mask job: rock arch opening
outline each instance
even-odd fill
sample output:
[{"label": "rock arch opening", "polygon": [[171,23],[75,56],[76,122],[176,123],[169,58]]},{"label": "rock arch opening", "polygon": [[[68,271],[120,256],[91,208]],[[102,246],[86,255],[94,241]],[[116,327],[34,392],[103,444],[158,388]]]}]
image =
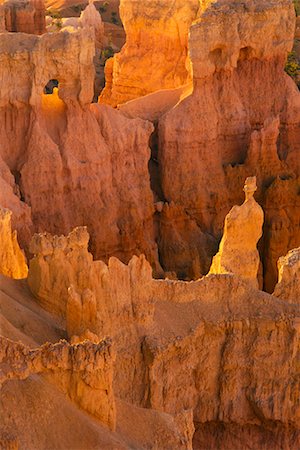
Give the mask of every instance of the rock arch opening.
[{"label": "rock arch opening", "polygon": [[53,93],[54,88],[59,88],[59,81],[56,79],[50,79],[47,83],[44,88],[43,93],[47,95],[53,94]]}]

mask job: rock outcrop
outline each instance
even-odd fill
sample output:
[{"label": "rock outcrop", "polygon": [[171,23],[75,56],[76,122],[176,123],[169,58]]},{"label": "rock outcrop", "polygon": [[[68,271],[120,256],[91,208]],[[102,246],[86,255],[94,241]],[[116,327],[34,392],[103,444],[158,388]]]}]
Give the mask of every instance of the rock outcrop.
[{"label": "rock outcrop", "polygon": [[[53,346],[48,344],[40,349],[30,351],[29,365],[47,374],[53,363],[61,370],[49,376],[49,380],[61,389],[60,379],[65,388],[69,385],[61,368],[69,370],[68,377],[76,376],[76,371],[69,365],[71,356],[64,356],[62,363],[58,355],[75,355],[81,345],[94,351],[105,336],[111,336],[116,354],[113,373],[113,395],[132,407],[139,410],[140,417],[146,417],[145,408],[167,415],[174,425],[174,439],[182,438],[182,448],[192,448],[193,418],[195,429],[194,448],[215,448],[222,440],[222,448],[228,449],[253,443],[252,449],[259,447],[262,438],[275,449],[297,447],[300,441],[298,364],[299,358],[299,305],[259,291],[253,281],[244,280],[235,274],[211,274],[197,281],[156,280],[152,278],[151,267],[144,257],[133,257],[127,267],[115,258],[110,258],[108,265],[100,261],[94,261],[87,249],[89,237],[85,228],[76,228],[68,237],[43,234],[34,236],[30,249],[36,254],[30,264],[28,283],[41,305],[60,315],[74,346],[62,343]],[[3,367],[6,373],[28,373],[26,364],[18,365],[19,357]],[[258,221],[262,221],[262,213],[251,196],[253,189],[246,200],[258,215]],[[70,398],[85,409],[84,394]],[[246,260],[248,248],[239,247],[239,256],[242,261]],[[40,352],[49,354],[49,366],[46,359],[39,366]],[[80,358],[81,364],[78,370],[84,369],[86,358]],[[14,343],[23,355],[29,351]],[[97,386],[91,377],[90,386],[97,391]],[[87,338],[95,343],[81,342]],[[118,412],[115,426],[118,432]],[[275,441],[271,436],[272,432],[276,435]]]},{"label": "rock outcrop", "polygon": [[276,284],[274,294],[277,297],[292,303],[300,303],[300,248],[298,248],[290,251],[286,256],[279,258],[278,263],[278,270],[279,274],[277,286]]},{"label": "rock outcrop", "polygon": [[[0,275],[1,331],[8,339],[2,341],[3,358],[0,369],[5,380],[2,385],[0,407],[1,422],[0,427],[0,444],[6,446],[14,444],[28,448],[77,448],[78,442],[86,448],[114,448],[120,450],[134,448],[150,448],[154,445],[161,449],[167,441],[172,448],[183,450],[192,448],[192,439],[194,428],[191,412],[174,415],[139,407],[112,397],[111,380],[114,356],[109,339],[100,339],[88,331],[82,337],[75,336],[72,342],[80,345],[71,345],[64,341],[57,343],[65,334],[58,321],[39,306],[34,298],[30,296],[24,280],[18,281],[6,278]],[[106,426],[113,426],[109,419],[115,417],[105,414],[114,411],[108,407],[115,404],[117,426],[114,434]],[[87,339],[92,340],[96,345],[82,341]],[[130,347],[127,335],[124,344]],[[123,334],[123,329],[119,326],[119,332]],[[107,392],[102,391],[108,384]],[[53,424],[49,432],[49,423]],[[4,352],[8,347],[10,352]]]},{"label": "rock outcrop", "polygon": [[[300,438],[298,382],[294,383],[299,356],[299,307],[257,290],[255,284],[231,274],[209,275],[196,282],[189,282],[152,279],[150,266],[142,257],[132,259],[127,267],[114,258],[110,259],[108,266],[98,261],[93,261],[86,249],[87,237],[85,230],[77,229],[70,235],[63,254],[61,247],[62,238],[52,238],[58,243],[55,252],[49,251],[45,242],[43,253],[34,258],[30,267],[29,283],[32,289],[32,278],[40,282],[39,298],[43,302],[47,301],[47,309],[56,308],[57,299],[66,304],[65,316],[72,333],[80,334],[85,327],[95,335],[100,336],[104,333],[112,336],[117,353],[115,370],[114,387],[115,394],[123,400],[139,407],[148,407],[175,416],[182,413],[185,418],[193,411],[195,429],[194,444],[196,448],[215,448],[220,439],[225,449],[252,441],[256,443],[264,436],[279,450],[285,441],[288,449],[297,446]],[[50,287],[47,300],[43,285],[46,281]],[[66,276],[75,283],[68,289],[68,281],[60,282]],[[75,250],[79,241],[85,244],[85,249]],[[276,433],[276,443],[271,440],[271,429]],[[258,220],[262,221],[262,213],[259,209]],[[45,237],[36,235],[33,242]],[[76,260],[75,255],[77,251],[81,254]],[[268,370],[262,370],[268,363]],[[274,385],[274,379],[281,381]],[[77,238],[83,233],[84,239]],[[206,442],[208,430],[210,438]],[[247,436],[242,434],[247,429]]]},{"label": "rock outcrop", "polygon": [[45,2],[42,0],[2,0],[1,2],[3,6],[5,21],[5,29],[9,32],[19,32],[39,35],[45,33],[46,29],[45,14]]},{"label": "rock outcrop", "polygon": [[[217,303],[214,303],[213,319],[208,319],[205,312],[197,326],[193,321],[188,322],[191,330],[189,334],[181,333],[167,341],[147,336],[144,346],[146,360],[149,366],[149,401],[152,408],[172,412],[182,408],[192,408],[194,413],[195,433],[192,448],[201,449],[211,449],[220,448],[228,450],[234,448],[297,448],[300,442],[299,421],[299,402],[291,400],[299,390],[297,368],[299,357],[299,320],[271,313],[273,306],[277,309],[279,305],[278,301],[265,297],[256,303],[254,292],[248,297],[248,311],[244,316],[242,302],[247,300],[243,298],[232,284],[235,299],[234,304],[229,300],[227,312],[218,313]],[[183,308],[173,304],[173,312],[168,311],[168,321],[164,321],[164,328],[171,332],[177,317],[183,313]],[[195,302],[189,305],[185,304],[185,309],[191,307],[195,315]],[[255,307],[258,307],[258,317],[253,316]],[[261,310],[261,300],[264,304],[265,312]],[[235,314],[235,320],[230,319],[231,314]],[[233,299],[232,291],[227,298]],[[290,423],[288,429],[283,423]],[[221,298],[226,298],[225,292]]]},{"label": "rock outcrop", "polygon": [[[12,225],[17,229],[21,245],[27,251],[31,232],[46,230],[53,233],[68,233],[76,225],[87,225],[91,234],[93,254],[106,262],[111,254],[128,263],[132,255],[145,253],[157,273],[161,273],[153,230],[153,197],[149,182],[148,161],[150,156],[149,139],[153,129],[151,124],[139,119],[128,120],[120,113],[104,105],[90,104],[94,90],[94,71],[93,60],[95,49],[93,33],[88,27],[72,33],[63,32],[34,36],[15,34],[1,34],[0,60],[3,83],[0,88],[1,108],[0,114],[2,122],[0,151],[3,167],[3,183],[9,195],[0,194],[3,206],[10,208],[18,218]],[[58,90],[51,94],[43,94],[44,86],[52,79],[58,80]]]},{"label": "rock outcrop", "polygon": [[245,194],[245,201],[242,206],[234,206],[225,218],[224,233],[220,245],[219,252],[213,259],[212,265],[209,272],[213,274],[228,273],[234,273],[258,287],[258,279],[257,279],[260,262],[259,254],[257,248],[257,244],[262,235],[262,230],[264,218],[263,210],[256,202],[254,198],[254,193],[257,189],[256,182],[256,177],[247,177],[244,188]]},{"label": "rock outcrop", "polygon": [[0,273],[13,278],[17,279],[26,278],[28,273],[28,269],[25,256],[18,244],[17,235],[16,231],[12,232],[11,223],[11,217],[12,213],[8,209],[0,208]]},{"label": "rock outcrop", "polygon": [[[62,20],[63,30],[41,35],[6,32],[4,3],[0,5],[0,204],[12,211],[0,213],[0,266],[16,271],[25,261],[12,230],[17,230],[22,248],[32,255],[27,279],[17,280],[0,275],[0,382],[0,445],[28,448],[144,449],[213,450],[217,449],[284,450],[300,448],[300,305],[299,301],[300,177],[300,96],[294,83],[283,71],[287,52],[292,48],[295,19],[291,0],[151,1],[121,0],[121,9],[128,40],[121,53],[107,63],[108,80],[102,99],[114,105],[133,98],[118,109],[92,102],[94,91],[94,56],[103,39],[103,26],[91,2],[78,20]],[[277,279],[276,260],[292,248],[296,249],[279,260],[279,279],[273,295],[258,290],[258,285],[272,292]],[[264,209],[265,223],[261,242],[264,213],[253,197],[256,184],[253,174],[257,175],[257,200]],[[246,199],[242,206],[242,188],[245,178]],[[186,50],[189,33],[190,57]]]},{"label": "rock outcrop", "polygon": [[[12,209],[12,227],[17,230],[21,246],[27,252],[31,234],[45,230],[54,234],[68,234],[73,227],[87,225],[91,236],[91,248],[94,256],[107,262],[110,256],[115,256],[127,263],[134,254],[145,254],[158,276],[171,271],[181,278],[196,278],[207,273],[220,238],[225,217],[233,205],[242,202],[240,192],[244,179],[255,172],[258,180],[258,199],[264,208],[266,218],[264,239],[260,247],[265,288],[272,293],[277,279],[277,259],[291,248],[299,246],[299,138],[299,95],[292,81],[283,71],[284,59],[292,44],[293,9],[287,0],[275,4],[255,3],[246,11],[239,2],[230,11],[226,2],[201,5],[201,17],[191,28],[190,51],[194,69],[194,92],[190,95],[182,88],[160,91],[167,102],[156,107],[155,93],[124,107],[123,114],[105,105],[90,104],[93,97],[95,40],[90,26],[70,33],[66,31],[24,38],[18,34],[2,34],[0,55],[2,84],[0,117],[2,121],[0,152],[1,181],[0,200],[3,206]],[[56,80],[58,85],[53,94],[42,94],[48,80]],[[277,191],[285,203],[279,212],[273,199]],[[289,222],[289,231],[284,234],[277,215],[285,215],[282,219]],[[169,204],[162,213],[155,212],[153,201]],[[226,52],[219,59],[220,47],[215,36],[221,37]],[[135,117],[149,118],[160,123],[156,129],[148,122]],[[150,103],[144,115],[139,112],[147,97]],[[178,16],[193,4],[180,4]],[[235,40],[236,44],[229,52],[227,43]],[[169,4],[172,14],[178,6]],[[140,9],[143,5],[135,3],[134,8]],[[171,234],[167,223],[176,231]],[[274,91],[275,77],[278,89]]]},{"label": "rock outcrop", "polygon": [[188,32],[192,21],[196,19],[199,8],[199,0],[176,0],[172,2],[165,0],[158,2],[147,0],[141,2],[134,0],[120,0],[120,13],[126,34],[126,42],[121,51],[106,63],[106,85],[99,98],[100,102],[115,106],[159,90],[177,88],[191,81],[192,77],[191,65],[188,55]]},{"label": "rock outcrop", "polygon": [[[28,283],[31,290],[38,299],[43,307],[64,319],[69,336],[76,341],[87,333],[93,333],[93,336],[110,336],[113,340],[117,353],[115,377],[115,385],[119,395],[123,400],[141,404],[143,385],[143,364],[140,352],[141,338],[138,331],[153,322],[153,299],[149,298],[152,280],[152,272],[151,267],[143,255],[139,257],[133,257],[127,266],[123,264],[116,258],[110,258],[107,265],[101,261],[93,261],[93,257],[88,251],[88,232],[83,228],[77,228],[66,237],[62,236],[36,235],[33,239],[30,249],[36,256],[30,261]],[[126,383],[124,383],[124,376],[126,372]],[[121,331],[125,326],[126,332]]]},{"label": "rock outcrop", "polygon": [[76,345],[71,345],[65,341],[61,341],[55,344],[46,344],[35,349],[30,349],[22,344],[1,337],[0,372],[0,384],[8,380],[16,379],[20,380],[25,379],[34,374],[45,373],[50,380],[57,385],[74,401],[83,409],[96,417],[103,423],[113,429],[115,428],[116,413],[112,387],[113,373],[113,355],[110,341],[106,341],[96,344],[87,341]]},{"label": "rock outcrop", "polygon": [[[160,119],[158,129],[159,139],[158,149],[159,169],[164,200],[181,206],[207,237],[220,238],[223,221],[230,208],[242,200],[240,194],[243,181],[246,177],[256,173],[258,182],[258,197],[262,202],[266,217],[266,227],[269,227],[269,209],[272,203],[268,201],[270,186],[276,177],[284,179],[291,178],[295,184],[300,172],[300,96],[296,86],[284,71],[286,56],[293,46],[295,16],[292,2],[285,0],[277,2],[246,1],[240,2],[213,2],[191,26],[189,44],[193,68],[194,86],[193,94],[185,99]],[[276,263],[270,253],[276,244],[269,241],[275,239],[274,234],[266,238],[262,246],[266,287],[272,293],[276,281]],[[299,241],[298,208],[290,216],[292,235]],[[299,196],[291,186],[286,202],[290,205],[297,204]],[[283,251],[277,247],[275,261],[293,247],[286,247]],[[285,230],[276,230],[276,239],[285,241]],[[255,172],[251,163],[256,160]]]},{"label": "rock outcrop", "polygon": [[95,34],[95,40],[96,48],[101,50],[103,45],[104,35],[104,25],[102,21],[101,16],[97,10],[94,5],[94,1],[90,0],[87,6],[81,13],[78,21],[80,26],[83,28],[88,27],[93,27]]}]

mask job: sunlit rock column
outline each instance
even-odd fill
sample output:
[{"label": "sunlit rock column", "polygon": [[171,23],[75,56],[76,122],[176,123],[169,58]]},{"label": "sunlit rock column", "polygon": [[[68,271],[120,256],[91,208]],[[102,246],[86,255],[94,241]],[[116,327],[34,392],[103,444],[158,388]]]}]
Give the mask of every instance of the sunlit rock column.
[{"label": "sunlit rock column", "polygon": [[0,273],[12,278],[19,279],[27,277],[28,269],[25,256],[19,246],[17,239],[17,232],[11,230],[11,219],[12,213],[11,211],[0,206]]},{"label": "sunlit rock column", "polygon": [[220,244],[219,251],[213,260],[210,272],[212,274],[233,273],[249,281],[258,287],[257,277],[260,260],[257,245],[258,241],[262,235],[262,229],[264,218],[263,210],[257,203],[254,198],[254,193],[257,189],[256,182],[256,177],[250,177],[246,179],[244,188],[245,194],[245,202],[240,206],[234,206],[226,217],[223,237]]}]

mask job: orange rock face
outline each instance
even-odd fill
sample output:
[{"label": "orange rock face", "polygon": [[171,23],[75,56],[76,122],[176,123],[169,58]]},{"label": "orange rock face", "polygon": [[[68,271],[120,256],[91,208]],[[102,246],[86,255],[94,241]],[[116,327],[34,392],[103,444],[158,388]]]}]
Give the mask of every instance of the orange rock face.
[{"label": "orange rock face", "polygon": [[[17,216],[23,215],[23,219],[15,222],[23,248],[28,248],[30,232],[44,230],[52,232],[67,233],[76,225],[87,225],[92,237],[92,245],[95,255],[107,260],[112,254],[127,262],[133,254],[144,253],[159,273],[160,269],[154,237],[152,217],[154,212],[153,197],[149,182],[148,161],[150,156],[149,139],[153,129],[150,123],[137,119],[130,120],[107,106],[89,105],[93,95],[94,71],[93,63],[94,49],[94,40],[92,31],[86,28],[72,33],[60,33],[24,37],[20,35],[2,35],[1,57],[3,74],[6,83],[1,92],[1,116],[4,124],[1,134],[0,152],[3,160],[4,184],[9,194],[0,199],[4,207],[10,207]],[[49,95],[42,94],[44,87],[51,78],[59,81],[59,91]],[[15,49],[22,44],[22,49],[13,60],[13,72],[9,62]],[[31,70],[30,55],[35,55],[36,65]],[[12,141],[12,130],[19,130]],[[39,64],[44,59],[43,71]],[[13,89],[18,83],[20,90]],[[21,195],[13,195],[14,190]],[[24,58],[29,66],[23,63]]]},{"label": "orange rock face", "polygon": [[45,2],[42,0],[1,0],[5,13],[5,29],[10,32],[20,32],[32,34],[42,34],[46,31],[45,14]]},{"label": "orange rock face", "polygon": [[196,19],[200,5],[198,0],[177,0],[173,2],[166,0],[154,3],[150,0],[141,2],[134,0],[120,0],[120,13],[126,34],[126,43],[120,53],[116,54],[113,59],[108,60],[106,67],[106,85],[99,98],[100,103],[105,103],[115,106],[159,90],[177,88],[192,80],[191,64],[188,55],[188,32],[192,21]]},{"label": "orange rock face", "polygon": [[[66,321],[68,332],[94,337],[108,335],[112,337],[116,353],[113,387],[115,396],[142,409],[146,407],[171,415],[177,423],[177,431],[185,438],[183,448],[191,448],[191,439],[193,435],[194,448],[215,448],[222,439],[224,448],[253,442],[253,449],[263,436],[276,449],[298,447],[300,436],[298,386],[295,382],[299,357],[299,306],[259,291],[252,285],[233,274],[210,275],[198,281],[190,282],[152,279],[150,266],[143,257],[133,258],[127,267],[112,257],[107,266],[99,261],[93,261],[87,250],[87,236],[85,229],[75,229],[67,238],[36,236],[32,243],[37,254],[30,264],[29,285],[49,311],[56,311],[59,299],[64,308],[62,315]],[[248,249],[240,247],[240,260],[247,260]],[[52,254],[51,242],[56,242],[56,248]],[[192,413],[195,427],[195,435],[191,423]],[[276,441],[271,436],[271,429],[276,433]]]},{"label": "orange rock face", "polygon": [[[244,6],[236,2],[233,9],[224,2],[213,3],[190,28],[190,52],[193,66],[194,92],[159,120],[159,145],[158,152],[162,191],[165,199],[182,207],[209,240],[211,236],[220,237],[223,220],[233,204],[241,202],[240,192],[245,178],[256,173],[258,182],[258,199],[262,198],[262,205],[265,210],[267,228],[271,227],[271,203],[268,199],[272,191],[272,184],[277,176],[286,193],[287,208],[291,211],[291,204],[296,206],[289,218],[291,231],[286,232],[296,240],[292,246],[298,246],[300,237],[299,226],[298,194],[293,186],[299,186],[300,160],[300,96],[294,83],[283,71],[287,52],[292,48],[295,19],[293,7],[290,2],[282,1],[275,4],[252,2],[249,10],[245,11]],[[287,241],[285,228],[276,227],[276,232],[267,232],[264,241],[263,256],[266,288],[272,291],[276,282],[276,260],[291,247],[280,248],[275,241]],[[286,27],[280,25],[283,16]],[[275,37],[280,29],[280,39]],[[287,210],[280,205],[277,210]],[[284,179],[291,179],[290,183],[285,183]]]},{"label": "orange rock face", "polygon": [[[37,449],[90,449],[267,450],[290,450],[300,448],[300,349],[299,256],[300,234],[300,99],[298,89],[284,71],[286,56],[293,44],[294,12],[291,0],[157,1],[121,0],[121,11],[127,35],[127,45],[106,67],[108,77],[102,100],[119,108],[93,102],[95,73],[94,59],[102,44],[103,26],[91,1],[78,20],[66,19],[62,31],[40,35],[6,32],[6,5],[0,4],[0,273],[0,359],[0,447]],[[9,277],[26,276],[27,269],[21,247],[31,256],[28,277],[19,281]]]},{"label": "orange rock face", "polygon": [[43,372],[73,400],[82,408],[96,417],[106,425],[113,429],[115,428],[115,407],[112,386],[113,357],[110,343],[105,341],[97,344],[86,342],[71,346],[67,341],[61,341],[55,344],[47,344],[32,350],[23,345],[1,337],[1,347],[0,364],[3,369],[1,373],[0,381],[1,385],[6,381],[15,379],[20,380],[25,379],[34,374]]},{"label": "orange rock face", "polygon": [[242,206],[234,206],[226,217],[225,221],[224,232],[220,245],[219,252],[213,259],[212,265],[209,272],[213,274],[226,273],[234,273],[258,287],[258,281],[257,279],[260,261],[257,246],[258,241],[262,235],[262,229],[264,218],[263,210],[256,202],[253,195],[257,188],[256,183],[256,177],[248,177],[246,181],[244,189],[246,196],[245,201]]},{"label": "orange rock face", "polygon": [[26,278],[28,273],[28,268],[26,263],[26,259],[24,255],[19,246],[17,239],[17,233],[11,231],[11,217],[12,213],[8,210],[0,207],[0,273],[13,278],[17,279]]},{"label": "orange rock face", "polygon": [[288,301],[292,303],[299,303],[300,299],[300,248],[297,248],[290,251],[286,256],[282,257],[278,260],[278,266],[279,276],[277,285],[275,287],[274,295],[284,300]]}]

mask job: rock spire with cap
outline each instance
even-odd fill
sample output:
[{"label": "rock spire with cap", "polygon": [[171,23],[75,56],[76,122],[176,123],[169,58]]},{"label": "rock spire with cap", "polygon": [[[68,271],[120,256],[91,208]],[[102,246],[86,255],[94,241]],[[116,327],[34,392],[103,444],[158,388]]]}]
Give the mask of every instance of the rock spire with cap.
[{"label": "rock spire with cap", "polygon": [[245,196],[245,202],[240,206],[234,206],[226,216],[223,237],[220,244],[219,251],[213,259],[212,265],[210,270],[210,274],[233,273],[249,281],[258,287],[257,277],[260,261],[257,244],[262,234],[262,229],[264,217],[263,210],[257,203],[254,198],[254,193],[257,189],[256,182],[256,177],[248,177],[245,182],[244,188]]}]

